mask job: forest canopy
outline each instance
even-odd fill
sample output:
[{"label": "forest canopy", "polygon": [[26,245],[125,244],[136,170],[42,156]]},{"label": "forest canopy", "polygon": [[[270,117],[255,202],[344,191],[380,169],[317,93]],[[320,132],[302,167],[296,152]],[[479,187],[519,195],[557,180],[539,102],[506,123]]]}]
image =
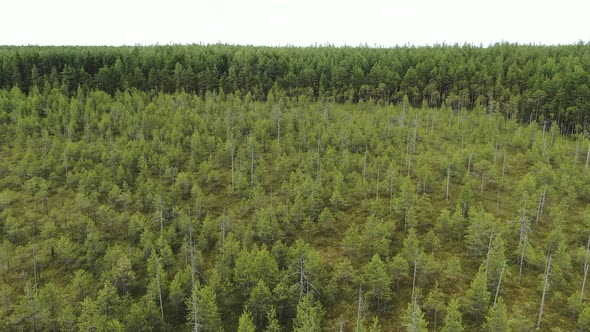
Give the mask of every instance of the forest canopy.
[{"label": "forest canopy", "polygon": [[582,130],[586,121],[588,46],[583,44],[559,47],[499,45],[487,48],[467,46],[381,49],[359,48],[272,48],[227,46],[79,47],[0,47],[2,70],[0,94],[0,331],[393,331],[519,331],[544,330],[589,331],[590,319],[590,139]]},{"label": "forest canopy", "polygon": [[590,44],[581,43],[574,45],[548,46],[522,45],[503,43],[485,47],[467,45],[420,47],[374,48],[364,47],[268,47],[217,45],[182,45],[111,47],[44,47],[38,46],[0,47],[0,88],[18,87],[26,93],[35,85],[41,90],[45,84],[62,88],[66,94],[71,96],[79,86],[86,90],[99,89],[111,94],[133,88],[143,91],[168,92],[183,91],[202,95],[208,91],[250,94],[257,100],[266,100],[270,91],[274,89],[285,91],[288,96],[307,95],[313,98],[330,98],[338,102],[354,102],[371,99],[400,104],[405,97],[415,108],[423,103],[431,107],[439,107],[444,104],[456,110],[463,108],[481,108],[526,122],[537,121],[557,121],[561,128],[571,131],[588,128],[590,101]]}]

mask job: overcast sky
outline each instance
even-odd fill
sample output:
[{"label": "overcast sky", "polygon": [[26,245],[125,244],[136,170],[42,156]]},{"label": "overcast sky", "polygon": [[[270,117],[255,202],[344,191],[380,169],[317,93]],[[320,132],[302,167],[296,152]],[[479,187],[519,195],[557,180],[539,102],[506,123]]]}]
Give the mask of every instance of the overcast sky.
[{"label": "overcast sky", "polygon": [[303,46],[327,44],[357,46],[361,44],[370,46],[421,45],[468,43],[486,46],[500,41],[542,44],[569,44],[581,41],[590,42],[590,0],[415,0],[411,1],[387,0],[328,1],[322,0],[145,0],[7,0],[2,5],[3,14],[0,20],[0,45],[109,45],[217,43],[264,45],[288,45]]}]

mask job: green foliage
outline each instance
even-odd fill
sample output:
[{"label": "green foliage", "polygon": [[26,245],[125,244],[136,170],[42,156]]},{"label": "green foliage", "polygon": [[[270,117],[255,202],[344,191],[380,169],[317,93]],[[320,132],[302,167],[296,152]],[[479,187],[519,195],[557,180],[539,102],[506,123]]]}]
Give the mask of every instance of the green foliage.
[{"label": "green foliage", "polygon": [[590,331],[590,306],[586,305],[578,317],[577,322],[578,327],[578,331],[583,332],[585,332]]},{"label": "green foliage", "polygon": [[446,313],[443,322],[443,326],[440,332],[460,332],[464,331],[464,327],[462,321],[462,316],[459,306],[459,302],[456,298],[452,298],[449,302],[446,309]]},{"label": "green foliage", "polygon": [[197,282],[192,290],[191,295],[187,300],[186,303],[188,311],[186,316],[187,324],[190,326],[194,326],[198,325],[200,331],[223,331],[223,327],[217,303],[217,296],[215,290],[209,286],[200,286]]},{"label": "green foliage", "polygon": [[511,330],[508,324],[508,320],[505,305],[502,297],[499,297],[496,304],[490,308],[488,315],[486,317],[486,321],[484,325],[486,330],[492,332],[507,332]]},{"label": "green foliage", "polygon": [[322,307],[308,294],[301,297],[297,306],[297,313],[294,319],[293,323],[293,327],[295,332],[318,332],[322,330],[321,325],[323,313]]},{"label": "green foliage", "polygon": [[486,316],[488,309],[491,293],[488,291],[484,268],[486,267],[482,265],[472,281],[470,286],[465,295],[465,311],[476,323],[481,323]]},{"label": "green foliage", "polygon": [[[359,48],[265,48],[191,45],[181,46],[102,48],[0,48],[0,213],[0,330],[77,330],[89,328],[136,331],[183,330],[237,330],[243,310],[249,311],[256,330],[331,329],[339,316],[349,315],[344,327],[350,330],[357,312],[359,286],[363,330],[400,330],[404,315],[398,304],[412,302],[413,274],[426,295],[416,297],[432,329],[481,329],[506,261],[500,293],[507,302],[513,328],[528,330],[539,310],[538,276],[543,270],[547,249],[553,254],[543,325],[574,331],[587,297],[580,298],[588,225],[586,213],[590,180],[584,164],[588,143],[582,134],[586,108],[560,109],[569,103],[583,104],[584,90],[568,101],[561,80],[574,78],[572,62],[588,73],[584,45],[551,48],[551,60],[544,55],[548,48],[498,45],[489,48],[455,47],[375,49]],[[446,313],[441,304],[448,298],[462,298],[464,317],[450,305]],[[517,280],[514,271],[524,251],[523,269]],[[524,215],[526,238],[518,232]],[[19,75],[2,75],[18,67]],[[547,119],[560,120],[542,129]],[[483,261],[485,268],[476,275],[477,265]],[[378,314],[378,325],[367,319]],[[305,317],[321,317],[308,324]]]},{"label": "green foliage", "polygon": [[383,310],[385,305],[391,300],[392,294],[390,283],[390,278],[387,272],[385,264],[378,255],[375,254],[369,263],[364,267],[364,279],[363,284],[365,285],[367,297],[372,300],[371,301],[372,306],[378,310]]},{"label": "green foliage", "polygon": [[414,301],[409,303],[406,309],[402,318],[402,325],[406,331],[410,332],[424,332],[428,331],[427,327],[428,323],[424,318],[424,314],[421,309],[419,305]]},{"label": "green foliage", "polygon": [[244,311],[240,317],[239,320],[237,332],[255,332],[256,328],[252,318],[252,316],[249,311]]}]

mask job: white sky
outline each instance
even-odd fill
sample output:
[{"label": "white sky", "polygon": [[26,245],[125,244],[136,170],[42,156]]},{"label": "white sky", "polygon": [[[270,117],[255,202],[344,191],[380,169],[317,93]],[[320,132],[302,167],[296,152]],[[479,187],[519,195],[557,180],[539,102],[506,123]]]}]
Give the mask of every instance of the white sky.
[{"label": "white sky", "polygon": [[543,44],[568,44],[580,41],[590,42],[590,0],[578,0],[369,0],[356,1],[344,0],[169,0],[163,1],[143,0],[7,0],[2,5],[2,17],[0,21],[0,45],[109,45],[213,43],[308,46],[313,44],[391,46],[408,44],[417,45],[467,43],[488,45],[500,41]]}]

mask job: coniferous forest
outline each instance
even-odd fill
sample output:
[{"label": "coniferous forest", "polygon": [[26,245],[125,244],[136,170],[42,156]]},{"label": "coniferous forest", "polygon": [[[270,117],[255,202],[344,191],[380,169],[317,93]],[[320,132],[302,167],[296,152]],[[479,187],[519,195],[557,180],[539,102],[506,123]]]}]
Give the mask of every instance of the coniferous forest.
[{"label": "coniferous forest", "polygon": [[590,43],[558,46],[499,44],[484,48],[469,45],[383,48],[354,47],[267,47],[216,45],[181,45],[118,47],[0,47],[0,331],[425,331],[590,331],[590,135]]}]

